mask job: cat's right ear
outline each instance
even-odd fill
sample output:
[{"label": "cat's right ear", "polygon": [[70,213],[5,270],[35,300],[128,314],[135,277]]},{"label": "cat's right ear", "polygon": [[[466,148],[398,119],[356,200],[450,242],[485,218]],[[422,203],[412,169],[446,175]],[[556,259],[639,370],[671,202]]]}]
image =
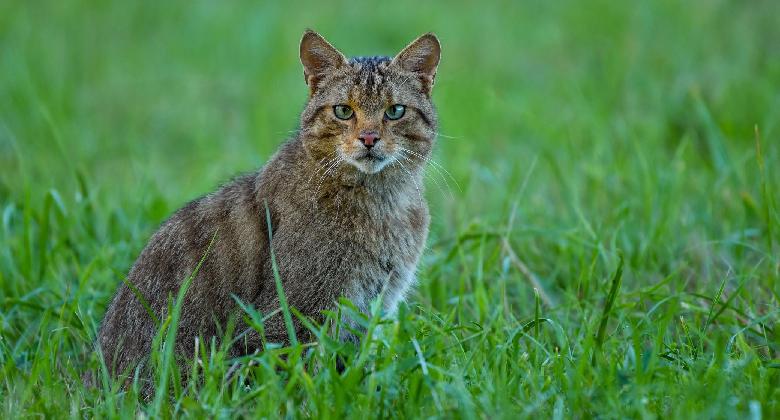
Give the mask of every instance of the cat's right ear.
[{"label": "cat's right ear", "polygon": [[316,90],[318,82],[327,74],[343,66],[348,64],[346,57],[323,38],[323,37],[313,30],[307,29],[304,34],[300,44],[300,58],[304,68],[304,78],[310,90],[310,94],[313,94]]}]

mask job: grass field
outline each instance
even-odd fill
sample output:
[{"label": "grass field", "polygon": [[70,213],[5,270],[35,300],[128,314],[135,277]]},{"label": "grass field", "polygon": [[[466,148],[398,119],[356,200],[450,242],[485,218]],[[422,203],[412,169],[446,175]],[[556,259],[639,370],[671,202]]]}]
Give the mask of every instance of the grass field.
[{"label": "grass field", "polygon": [[[279,2],[0,1],[0,417],[210,416],[515,418],[519,417],[780,418],[780,116],[780,5],[777,1],[531,2],[498,1],[493,4],[412,1],[309,3]],[[179,386],[163,329],[153,360],[159,368],[157,394],[148,402],[106,380],[99,389],[83,388],[80,373],[100,365],[91,345],[97,325],[116,288],[153,231],[174,210],[235,174],[258,168],[296,126],[307,93],[296,49],[304,27],[316,28],[349,55],[393,54],[421,32],[436,31],[444,49],[434,94],[442,126],[435,158],[450,174],[429,167],[427,195],[432,211],[431,233],[419,275],[420,286],[396,319],[365,318],[370,331],[359,348],[340,345],[324,335],[317,343],[266,351],[247,360],[228,360],[220,348],[201,348],[200,380]],[[332,366],[337,353],[349,358],[349,368],[340,376]]]}]

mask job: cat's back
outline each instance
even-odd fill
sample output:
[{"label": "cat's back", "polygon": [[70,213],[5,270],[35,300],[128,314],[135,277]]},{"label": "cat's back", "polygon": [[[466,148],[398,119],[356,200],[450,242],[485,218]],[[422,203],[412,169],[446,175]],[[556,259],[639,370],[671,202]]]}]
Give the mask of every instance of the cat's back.
[{"label": "cat's back", "polygon": [[[161,320],[167,316],[169,297],[175,298],[181,286],[188,277],[194,276],[185,298],[180,323],[180,335],[194,335],[200,333],[207,336],[215,332],[215,321],[225,321],[235,305],[232,295],[249,301],[260,293],[263,262],[266,258],[265,219],[257,199],[258,179],[261,173],[252,173],[235,178],[214,192],[190,202],[176,212],[154,233],[129,272],[125,281],[119,288],[107,311],[99,332],[99,338],[104,356],[120,370],[138,361],[138,356],[146,353],[157,328],[154,319]],[[191,337],[182,337],[178,341],[191,345]]]},{"label": "cat's back", "polygon": [[258,179],[260,174],[256,172],[237,177],[222,186],[214,192],[192,201],[174,213],[154,234],[127,276],[137,280],[139,285],[146,285],[145,289],[152,292],[168,283],[179,284],[200,265],[199,276],[210,276],[209,281],[225,284],[224,278],[236,277],[238,273],[226,271],[225,267],[241,270],[239,261],[247,261],[247,252],[255,253],[263,241],[261,233],[265,225],[257,197]]},{"label": "cat's back", "polygon": [[[255,172],[238,176],[211,193],[191,201],[172,214],[151,237],[130,270],[125,284],[120,287],[107,312],[102,330],[113,330],[112,323],[133,323],[115,314],[145,311],[135,291],[139,292],[153,310],[163,316],[167,308],[167,296],[177,294],[179,288],[188,277],[194,275],[193,283],[187,293],[185,300],[187,311],[183,318],[210,318],[209,310],[222,318],[234,305],[231,294],[250,300],[258,294],[264,276],[263,263],[268,257],[268,232],[266,221],[266,205],[272,206],[274,195],[285,195],[281,176],[293,162],[292,150],[287,144],[262,168]],[[126,325],[115,325],[118,331]]]}]

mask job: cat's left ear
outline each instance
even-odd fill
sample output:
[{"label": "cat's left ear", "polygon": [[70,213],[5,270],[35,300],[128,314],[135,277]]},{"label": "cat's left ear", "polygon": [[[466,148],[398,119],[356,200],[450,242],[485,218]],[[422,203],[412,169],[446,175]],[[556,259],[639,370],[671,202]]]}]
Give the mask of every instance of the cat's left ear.
[{"label": "cat's left ear", "polygon": [[438,38],[432,33],[428,33],[421,36],[412,42],[393,58],[392,64],[397,66],[403,69],[417,74],[423,84],[423,92],[430,95],[433,86],[440,57],[441,48]]},{"label": "cat's left ear", "polygon": [[349,64],[346,57],[334,47],[319,34],[309,29],[305,31],[300,44],[300,58],[304,68],[304,74],[305,80],[309,87],[311,95],[314,93],[320,80],[329,73],[336,69]]}]

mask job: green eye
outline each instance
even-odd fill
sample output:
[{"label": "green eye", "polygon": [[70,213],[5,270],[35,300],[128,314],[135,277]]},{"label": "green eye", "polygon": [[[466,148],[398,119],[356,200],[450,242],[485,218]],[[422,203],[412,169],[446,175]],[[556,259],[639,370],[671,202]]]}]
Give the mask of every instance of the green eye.
[{"label": "green eye", "polygon": [[404,115],[405,111],[405,105],[395,104],[387,108],[385,112],[385,116],[390,120],[395,120],[399,119]]},{"label": "green eye", "polygon": [[346,105],[337,105],[333,107],[334,113],[336,117],[342,120],[348,120],[353,116],[354,112],[352,108]]}]

